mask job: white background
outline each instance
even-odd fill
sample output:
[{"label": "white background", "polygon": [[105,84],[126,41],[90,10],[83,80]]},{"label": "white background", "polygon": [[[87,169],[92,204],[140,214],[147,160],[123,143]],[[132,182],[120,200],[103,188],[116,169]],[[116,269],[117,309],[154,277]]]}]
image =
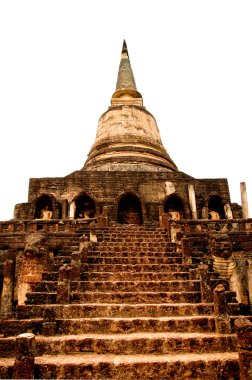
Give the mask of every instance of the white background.
[{"label": "white background", "polygon": [[196,178],[228,178],[232,202],[240,202],[240,182],[246,181],[251,216],[252,208],[251,148],[252,106],[252,1],[217,0],[205,1],[132,0],[48,1],[0,0],[0,166],[0,220],[7,220],[13,217],[14,204],[27,201],[29,177],[62,177],[82,167],[93,142],[99,117],[108,107],[115,87],[123,39],[126,39],[137,86],[143,97],[145,106],[156,118],[164,146],[180,170]]}]

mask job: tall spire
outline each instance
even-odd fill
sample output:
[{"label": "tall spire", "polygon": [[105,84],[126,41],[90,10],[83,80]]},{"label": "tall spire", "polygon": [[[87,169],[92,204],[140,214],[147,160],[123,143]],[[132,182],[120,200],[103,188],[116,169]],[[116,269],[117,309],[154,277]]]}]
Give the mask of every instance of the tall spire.
[{"label": "tall spire", "polygon": [[128,89],[132,89],[137,90],[135,81],[133,73],[130,62],[127,46],[126,42],[124,39],[122,49],[120,67],[119,65],[119,70],[117,79],[116,90]]},{"label": "tall spire", "polygon": [[129,57],[127,46],[126,41],[124,38],[122,50],[122,55],[125,53],[127,55],[128,59]]},{"label": "tall spire", "polygon": [[126,42],[124,39],[122,48],[121,57],[118,74],[116,86],[116,90],[112,97],[111,104],[112,106],[123,105],[125,104],[130,105],[136,105],[141,106],[143,105],[142,96],[137,90],[133,72],[131,66]]}]

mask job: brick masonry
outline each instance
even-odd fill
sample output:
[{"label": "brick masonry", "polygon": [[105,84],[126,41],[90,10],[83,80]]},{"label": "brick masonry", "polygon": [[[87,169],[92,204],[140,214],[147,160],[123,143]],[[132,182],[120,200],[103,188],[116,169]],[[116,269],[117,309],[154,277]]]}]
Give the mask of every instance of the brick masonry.
[{"label": "brick masonry", "polygon": [[[146,220],[154,220],[158,221],[158,206],[164,206],[165,202],[169,195],[174,194],[180,198],[184,206],[185,216],[186,219],[191,219],[191,215],[189,203],[188,184],[193,184],[195,189],[197,209],[200,215],[202,208],[207,206],[210,198],[214,195],[218,195],[224,204],[230,203],[230,198],[228,184],[226,179],[195,179],[181,172],[135,172],[77,171],[63,178],[34,178],[30,179],[28,202],[16,205],[15,211],[16,219],[21,220],[34,218],[36,200],[42,195],[47,194],[53,199],[54,207],[54,217],[59,218],[62,212],[62,198],[67,199],[69,205],[79,194],[87,194],[95,201],[97,213],[101,213],[104,205],[109,206],[111,220],[116,220],[118,203],[122,195],[126,193],[133,193],[140,199],[143,211],[145,209]],[[240,217],[240,210],[234,207],[233,210],[236,217]]]}]

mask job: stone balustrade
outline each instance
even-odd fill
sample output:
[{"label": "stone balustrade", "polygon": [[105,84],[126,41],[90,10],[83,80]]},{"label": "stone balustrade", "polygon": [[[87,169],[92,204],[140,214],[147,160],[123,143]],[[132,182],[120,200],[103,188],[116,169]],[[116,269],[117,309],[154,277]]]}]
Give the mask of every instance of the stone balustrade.
[{"label": "stone balustrade", "polygon": [[215,232],[225,233],[236,232],[252,232],[252,219],[231,219],[209,220],[197,219],[199,220],[174,220],[166,218],[166,214],[162,214],[162,222],[161,226],[166,227],[170,234],[172,242],[177,242],[177,233],[192,233]]},{"label": "stone balustrade", "polygon": [[12,234],[10,235],[16,234],[42,230],[49,232],[65,232],[70,231],[74,232],[81,228],[90,228],[90,224],[95,221],[97,223],[97,227],[99,227],[99,216],[98,218],[94,218],[87,220],[83,220],[79,219],[75,220],[62,220],[56,219],[46,220],[20,221],[12,220],[8,221],[0,222],[0,234]]},{"label": "stone balustrade", "polygon": [[[160,222],[161,226],[167,228],[174,242],[178,232],[184,232],[191,233],[195,232],[216,231],[223,233],[248,231],[252,232],[252,219],[235,219],[207,220],[200,219],[196,220],[190,220],[186,219],[182,220],[169,220],[167,215],[163,214]],[[0,234],[26,233],[24,232],[43,230],[50,232],[72,231],[76,230],[80,227],[89,227],[93,221],[97,222],[98,228],[102,222],[102,227],[106,227],[108,225],[107,216],[104,224],[103,216],[86,220],[82,219],[73,219],[75,220],[67,219],[61,220],[57,219],[45,220],[40,219],[36,220],[27,220],[19,221],[21,220],[0,221]]]}]

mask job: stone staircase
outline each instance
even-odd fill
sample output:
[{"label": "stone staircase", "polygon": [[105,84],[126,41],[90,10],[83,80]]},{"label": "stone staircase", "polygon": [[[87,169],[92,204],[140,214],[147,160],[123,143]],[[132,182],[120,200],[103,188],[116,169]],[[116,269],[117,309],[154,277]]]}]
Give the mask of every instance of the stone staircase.
[{"label": "stone staircase", "polygon": [[[48,379],[159,379],[239,379],[239,370],[235,333],[217,335],[213,310],[213,303],[201,303],[200,281],[189,279],[189,266],[182,264],[181,255],[176,253],[176,245],[170,242],[165,230],[149,226],[120,225],[97,230],[98,242],[94,244],[88,255],[87,260],[81,264],[81,279],[70,283],[70,304],[56,304],[58,275],[59,267],[71,262],[71,252],[77,249],[78,238],[56,256],[54,269],[44,273],[41,283],[37,284],[33,292],[27,294],[26,305],[20,305],[17,310],[17,319],[2,321],[5,333],[0,339],[0,378],[11,378],[15,352],[15,336],[24,332],[33,332],[36,336],[35,378]],[[43,314],[46,308],[55,315],[56,334],[52,336],[42,335],[43,327]],[[234,320],[240,313],[239,304],[233,302],[229,307],[232,325]]]}]

